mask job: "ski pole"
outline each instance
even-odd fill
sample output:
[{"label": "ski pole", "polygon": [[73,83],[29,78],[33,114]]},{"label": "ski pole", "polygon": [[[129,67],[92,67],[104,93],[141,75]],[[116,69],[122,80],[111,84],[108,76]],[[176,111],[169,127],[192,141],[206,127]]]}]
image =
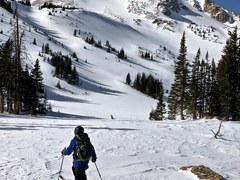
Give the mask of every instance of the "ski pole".
[{"label": "ski pole", "polygon": [[58,180],[59,180],[61,175],[60,176],[62,169],[64,158],[64,156],[62,156],[62,160],[59,173]]},{"label": "ski pole", "polygon": [[98,168],[96,162],[94,162],[95,165],[100,178],[102,180],[102,178]]}]

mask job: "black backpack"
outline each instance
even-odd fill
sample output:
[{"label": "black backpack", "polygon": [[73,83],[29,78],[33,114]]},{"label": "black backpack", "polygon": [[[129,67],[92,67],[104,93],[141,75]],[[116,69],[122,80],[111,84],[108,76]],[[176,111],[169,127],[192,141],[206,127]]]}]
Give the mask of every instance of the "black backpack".
[{"label": "black backpack", "polygon": [[87,134],[85,133],[81,133],[76,135],[75,134],[76,142],[76,150],[74,152],[73,157],[75,160],[82,161],[89,160],[92,155],[93,147]]}]

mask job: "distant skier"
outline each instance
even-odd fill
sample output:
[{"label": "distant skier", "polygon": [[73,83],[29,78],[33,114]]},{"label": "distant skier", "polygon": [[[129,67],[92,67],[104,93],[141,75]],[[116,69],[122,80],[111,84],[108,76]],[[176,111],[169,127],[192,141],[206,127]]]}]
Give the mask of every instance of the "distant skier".
[{"label": "distant skier", "polygon": [[93,145],[91,144],[90,139],[87,134],[88,133],[84,133],[84,128],[81,126],[77,126],[74,131],[74,134],[76,136],[72,139],[68,148],[64,148],[62,151],[62,155],[70,155],[73,151],[73,165],[72,170],[75,177],[75,180],[87,180],[86,172],[84,172],[88,169],[88,165],[90,158],[91,160],[91,161],[95,163],[97,158],[96,155],[95,150]]}]

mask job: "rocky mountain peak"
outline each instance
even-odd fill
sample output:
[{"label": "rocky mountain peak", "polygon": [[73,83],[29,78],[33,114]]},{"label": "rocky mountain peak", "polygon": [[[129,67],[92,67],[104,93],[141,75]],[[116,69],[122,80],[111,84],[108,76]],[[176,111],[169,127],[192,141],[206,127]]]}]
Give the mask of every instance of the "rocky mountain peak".
[{"label": "rocky mountain peak", "polygon": [[210,16],[218,21],[222,22],[223,23],[229,22],[230,23],[234,23],[234,20],[232,15],[221,7],[215,4],[210,0],[205,0],[204,5],[204,12],[206,12],[210,14]]}]

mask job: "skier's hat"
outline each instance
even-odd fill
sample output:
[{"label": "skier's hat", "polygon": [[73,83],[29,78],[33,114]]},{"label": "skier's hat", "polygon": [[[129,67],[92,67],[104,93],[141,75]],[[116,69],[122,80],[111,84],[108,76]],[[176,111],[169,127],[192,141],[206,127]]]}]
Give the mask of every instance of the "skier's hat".
[{"label": "skier's hat", "polygon": [[76,135],[82,133],[84,133],[84,128],[81,126],[77,126],[74,131],[75,136]]}]

